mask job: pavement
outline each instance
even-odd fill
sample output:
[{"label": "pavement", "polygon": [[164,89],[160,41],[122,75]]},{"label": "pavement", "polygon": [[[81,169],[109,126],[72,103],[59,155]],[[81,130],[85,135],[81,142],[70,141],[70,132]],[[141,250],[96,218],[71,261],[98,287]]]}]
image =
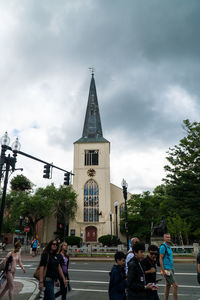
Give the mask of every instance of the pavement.
[{"label": "pavement", "polygon": [[[15,277],[14,286],[14,300],[35,300],[39,299],[38,281],[36,279],[28,277]],[[107,262],[105,261],[113,262],[113,258],[109,257],[70,257],[70,261],[98,261]],[[40,256],[40,255],[35,256],[37,257],[32,257],[29,253],[22,251],[21,255],[22,257],[22,261],[38,262],[39,264]],[[197,260],[193,257],[176,257],[175,259],[174,257],[174,262],[187,263],[195,262]],[[0,252],[0,259],[4,258],[8,252],[9,251],[11,250],[7,249],[7,251]],[[9,300],[8,295],[7,295],[3,297],[3,300]],[[1,287],[0,292],[2,289]]]}]

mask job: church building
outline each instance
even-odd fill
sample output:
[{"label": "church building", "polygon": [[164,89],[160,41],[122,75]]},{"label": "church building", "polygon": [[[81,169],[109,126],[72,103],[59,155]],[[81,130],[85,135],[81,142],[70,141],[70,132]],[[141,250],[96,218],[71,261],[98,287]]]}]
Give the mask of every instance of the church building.
[{"label": "church building", "polygon": [[[83,128],[82,137],[74,142],[74,168],[73,187],[78,196],[77,200],[78,206],[77,212],[74,220],[69,223],[69,235],[74,235],[82,237],[84,243],[97,243],[100,236],[110,234],[117,235],[121,241],[125,242],[125,237],[120,232],[120,216],[124,209],[124,201],[122,188],[110,183],[110,142],[104,138],[102,128],[96,88],[94,74],[92,73],[84,125]],[[131,197],[129,193],[127,197]]]},{"label": "church building", "polygon": [[[120,233],[120,217],[124,210],[124,201],[122,188],[110,183],[110,142],[104,138],[103,134],[97,95],[94,74],[92,73],[84,125],[81,138],[74,142],[74,151],[73,188],[77,194],[77,200],[78,208],[74,220],[70,220],[68,234],[78,236],[83,239],[83,243],[92,244],[98,243],[98,238],[104,235],[110,234],[118,236],[122,242],[126,242],[126,237]],[[38,229],[40,240],[45,243],[54,238],[54,234],[57,226],[55,218],[51,217],[44,220],[38,224],[43,230]],[[128,193],[128,200],[131,194]]]}]

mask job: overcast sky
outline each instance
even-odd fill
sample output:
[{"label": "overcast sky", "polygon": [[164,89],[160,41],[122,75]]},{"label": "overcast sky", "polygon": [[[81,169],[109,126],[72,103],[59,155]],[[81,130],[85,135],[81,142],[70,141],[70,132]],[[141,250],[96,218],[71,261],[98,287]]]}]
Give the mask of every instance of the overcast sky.
[{"label": "overcast sky", "polygon": [[[0,136],[7,130],[12,142],[18,135],[21,145],[21,150],[68,170],[73,170],[73,144],[82,134],[91,76],[87,67],[95,67],[95,78],[104,137],[111,142],[111,182],[119,186],[123,177],[127,180],[130,192],[140,192],[153,189],[161,183],[165,174],[163,169],[167,150],[178,142],[184,135],[182,121],[187,118],[193,121],[200,121],[199,99],[200,95],[200,40],[199,36],[200,24],[200,0],[195,0],[79,0],[7,0],[0,3]],[[18,156],[17,166],[24,169],[23,174],[38,186],[44,186],[52,181],[43,179],[43,164]],[[53,180],[57,185],[63,183],[63,172],[54,171]],[[15,175],[20,174],[19,170]]]}]

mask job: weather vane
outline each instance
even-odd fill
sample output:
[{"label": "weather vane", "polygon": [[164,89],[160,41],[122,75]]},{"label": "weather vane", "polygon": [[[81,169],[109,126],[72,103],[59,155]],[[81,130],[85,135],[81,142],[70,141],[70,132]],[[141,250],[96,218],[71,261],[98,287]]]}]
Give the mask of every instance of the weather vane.
[{"label": "weather vane", "polygon": [[91,67],[87,68],[90,70],[92,77],[94,74],[95,68],[93,67]]}]

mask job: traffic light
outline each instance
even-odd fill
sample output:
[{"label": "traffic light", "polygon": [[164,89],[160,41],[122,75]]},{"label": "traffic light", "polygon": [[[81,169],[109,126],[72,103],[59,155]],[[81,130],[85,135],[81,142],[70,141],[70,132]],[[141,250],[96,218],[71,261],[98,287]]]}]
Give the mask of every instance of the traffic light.
[{"label": "traffic light", "polygon": [[45,166],[44,164],[43,178],[45,178],[49,179],[50,177],[50,167],[51,169],[50,165],[46,164]]},{"label": "traffic light", "polygon": [[68,172],[64,174],[64,185],[65,185],[69,186],[70,176],[70,172],[69,174]]}]

